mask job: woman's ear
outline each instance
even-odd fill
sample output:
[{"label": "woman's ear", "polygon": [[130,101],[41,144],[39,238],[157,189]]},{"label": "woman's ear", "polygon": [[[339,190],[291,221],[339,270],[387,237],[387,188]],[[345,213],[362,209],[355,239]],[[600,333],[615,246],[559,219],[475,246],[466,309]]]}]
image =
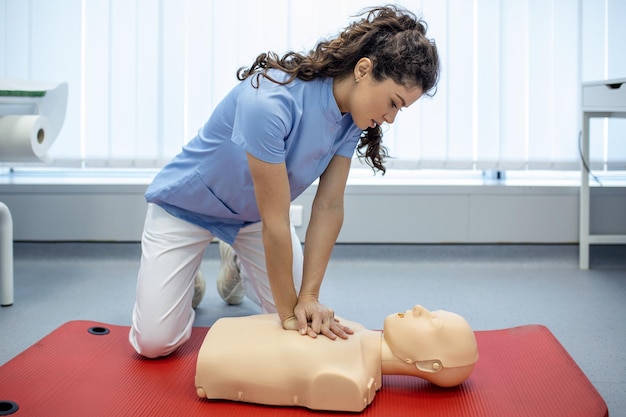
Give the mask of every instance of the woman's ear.
[{"label": "woman's ear", "polygon": [[372,70],[373,64],[370,58],[364,57],[359,60],[355,66],[354,70],[355,80],[359,80],[366,77]]}]

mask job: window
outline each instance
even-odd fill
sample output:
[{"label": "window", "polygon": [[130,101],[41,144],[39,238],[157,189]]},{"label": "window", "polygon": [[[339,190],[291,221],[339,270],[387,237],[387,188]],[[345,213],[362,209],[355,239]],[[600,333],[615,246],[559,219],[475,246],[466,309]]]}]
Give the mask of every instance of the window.
[{"label": "window", "polygon": [[[236,0],[228,1],[186,0],[30,0],[0,0],[0,76],[48,81],[68,81],[70,88],[67,116],[62,131],[51,150],[56,165],[99,167],[160,167],[202,126],[212,109],[234,84],[236,68],[249,64],[263,51],[306,50],[321,37],[330,36],[350,22],[355,14],[373,2],[358,0],[304,2],[285,0]],[[385,142],[393,155],[390,166],[418,169],[578,169],[579,99],[581,81],[626,77],[626,57],[619,42],[626,37],[626,5],[621,0],[526,0],[411,0],[400,4],[424,17],[439,48],[442,61],[442,76],[435,98],[424,98],[401,114],[394,125],[386,128]],[[626,167],[626,127],[622,120],[594,120],[592,154],[594,168]]]}]

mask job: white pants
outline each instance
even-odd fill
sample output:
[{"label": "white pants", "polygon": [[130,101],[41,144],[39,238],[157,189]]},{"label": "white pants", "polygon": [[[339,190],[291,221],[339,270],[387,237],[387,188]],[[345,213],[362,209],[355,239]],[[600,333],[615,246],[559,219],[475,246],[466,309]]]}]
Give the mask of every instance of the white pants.
[{"label": "white pants", "polygon": [[[142,240],[142,254],[137,284],[137,292],[129,338],[131,344],[139,354],[152,358],[168,355],[190,338],[195,315],[192,305],[195,275],[199,269],[206,247],[214,238],[213,234],[207,230],[171,215],[157,205],[148,204]],[[241,273],[245,294],[261,307],[263,314],[276,311],[268,279],[262,237],[261,222],[242,228],[232,246],[241,264]],[[293,271],[295,287],[299,290],[302,278],[303,257],[301,244],[292,225]]]}]

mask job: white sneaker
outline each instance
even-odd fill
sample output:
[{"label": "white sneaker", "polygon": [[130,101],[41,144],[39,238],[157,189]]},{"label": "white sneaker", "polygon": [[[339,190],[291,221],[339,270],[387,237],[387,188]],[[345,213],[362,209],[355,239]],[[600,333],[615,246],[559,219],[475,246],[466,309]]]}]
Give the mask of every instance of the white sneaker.
[{"label": "white sneaker", "polygon": [[243,288],[241,279],[239,262],[231,246],[219,240],[219,249],[221,261],[221,267],[217,279],[217,289],[219,294],[224,301],[231,305],[237,305],[242,303],[244,295]]},{"label": "white sneaker", "polygon": [[194,280],[194,293],[192,301],[192,308],[195,310],[202,300],[205,294],[206,288],[206,283],[204,277],[199,269]]}]

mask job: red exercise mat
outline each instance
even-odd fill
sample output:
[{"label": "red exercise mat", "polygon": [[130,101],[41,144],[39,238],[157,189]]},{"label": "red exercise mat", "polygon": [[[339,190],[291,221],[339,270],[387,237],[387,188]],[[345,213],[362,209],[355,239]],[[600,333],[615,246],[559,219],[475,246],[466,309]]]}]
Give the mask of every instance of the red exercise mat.
[{"label": "red exercise mat", "polygon": [[[208,328],[194,328],[191,340],[170,357],[153,360],[144,359],[137,355],[127,342],[129,327],[86,321],[74,321],[65,324],[8,362],[0,368],[0,415],[7,415],[14,403],[19,407],[11,416],[45,417],[194,416],[338,416],[344,413],[311,411],[303,408],[261,406],[243,403],[204,400],[197,397],[194,384],[196,356]],[[438,388],[419,379],[402,376],[383,376],[383,386],[372,403],[361,415],[366,416],[510,417],[514,416],[551,417],[608,417],[608,411],[605,402],[573,360],[547,328],[540,325],[528,325],[509,329],[476,332],[480,357],[471,377],[460,387],[449,389]]]}]

